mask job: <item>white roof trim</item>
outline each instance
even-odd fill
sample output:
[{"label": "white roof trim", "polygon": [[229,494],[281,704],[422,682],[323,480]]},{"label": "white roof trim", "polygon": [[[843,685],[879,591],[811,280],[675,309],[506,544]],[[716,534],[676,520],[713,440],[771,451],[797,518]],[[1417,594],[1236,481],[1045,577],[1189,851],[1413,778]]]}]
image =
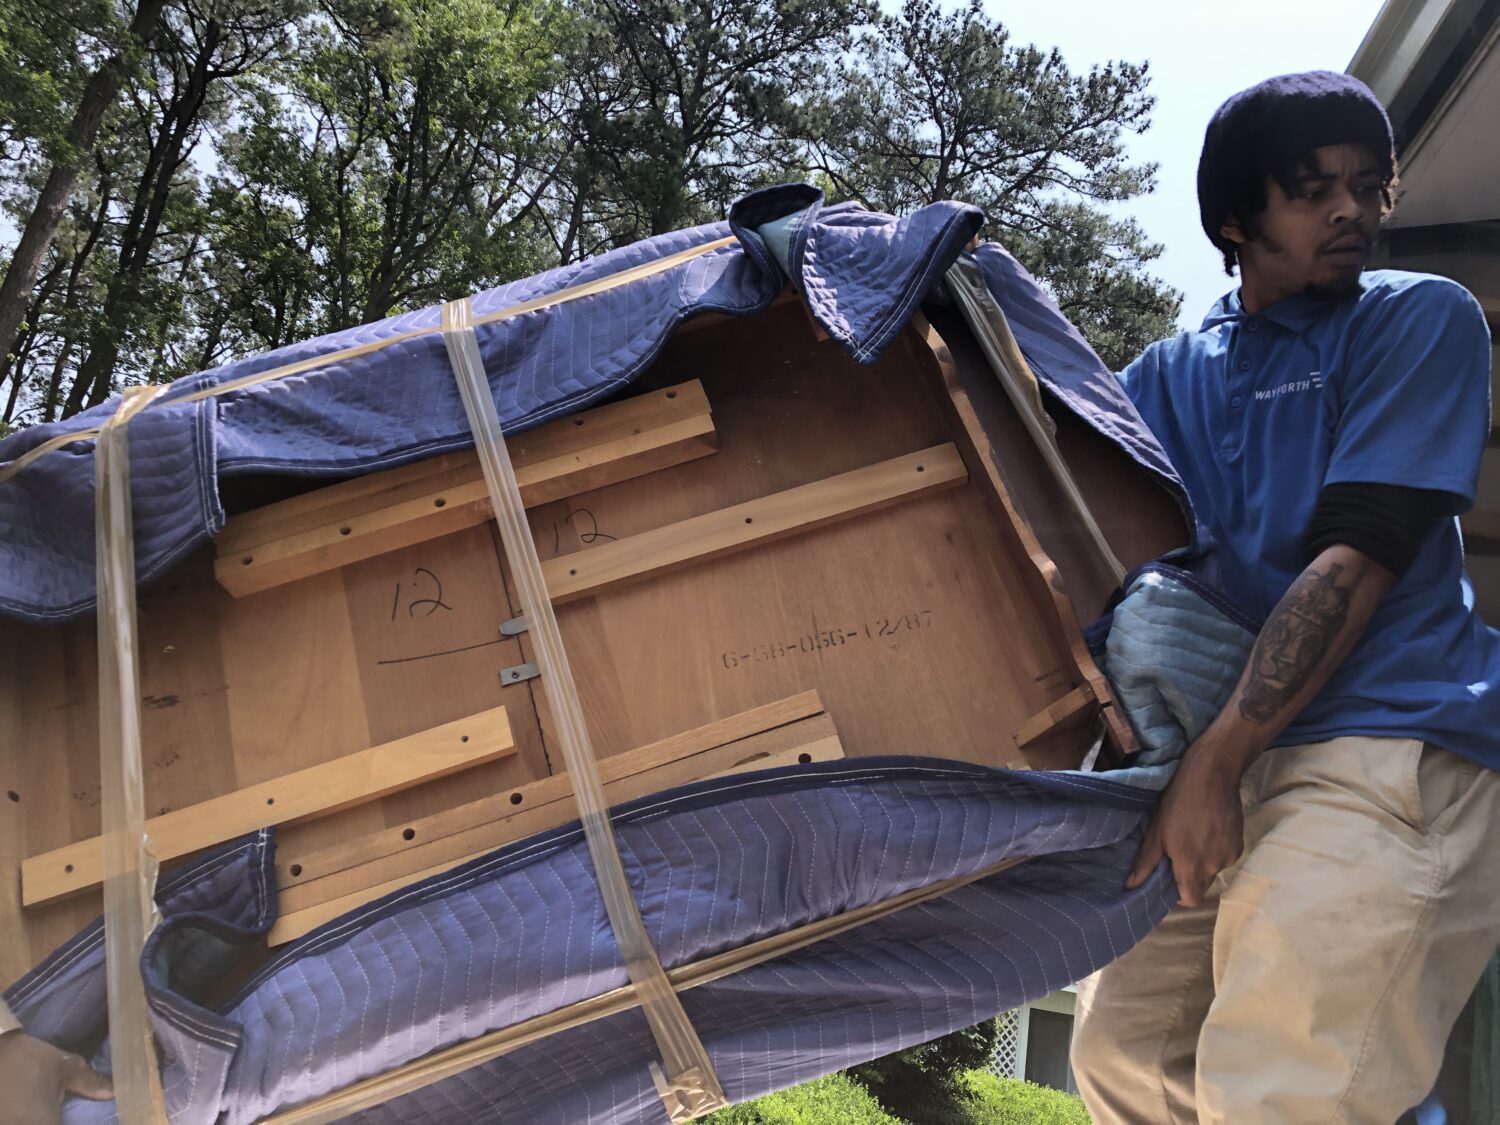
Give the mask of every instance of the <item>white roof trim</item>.
[{"label": "white roof trim", "polygon": [[1348,72],[1366,83],[1383,104],[1389,105],[1398,93],[1433,36],[1459,0],[1387,0],[1348,66]]}]

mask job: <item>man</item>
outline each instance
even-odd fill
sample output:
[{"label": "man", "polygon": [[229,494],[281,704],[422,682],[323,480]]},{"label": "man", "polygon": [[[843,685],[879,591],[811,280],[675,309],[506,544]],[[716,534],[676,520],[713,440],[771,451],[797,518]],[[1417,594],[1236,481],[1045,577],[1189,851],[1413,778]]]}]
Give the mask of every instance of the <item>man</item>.
[{"label": "man", "polygon": [[60,1110],[65,1094],[75,1094],[98,1100],[111,1098],[113,1094],[109,1079],[92,1070],[81,1058],[28,1035],[4,1003],[0,999],[0,1125],[47,1125],[61,1121]]},{"label": "man", "polygon": [[1389,119],[1368,89],[1348,76],[1321,72],[1275,78],[1229,99],[1208,126],[1198,176],[1203,227],[1241,283],[1194,332],[1151,346],[1121,379],[1180,472],[1214,547],[1207,560],[1229,598],[1264,623],[1233,697],[1186,754],[1147,832],[1128,884],[1137,886],[1162,860],[1170,864],[1180,903],[1140,945],[1081,986],[1073,1065],[1095,1122],[1391,1123],[1433,1087],[1447,1034],[1500,938],[1500,639],[1470,609],[1455,514],[1471,506],[1489,424],[1489,339],[1481,311],[1466,290],[1441,278],[1363,268],[1373,234],[1390,207],[1396,167]]}]

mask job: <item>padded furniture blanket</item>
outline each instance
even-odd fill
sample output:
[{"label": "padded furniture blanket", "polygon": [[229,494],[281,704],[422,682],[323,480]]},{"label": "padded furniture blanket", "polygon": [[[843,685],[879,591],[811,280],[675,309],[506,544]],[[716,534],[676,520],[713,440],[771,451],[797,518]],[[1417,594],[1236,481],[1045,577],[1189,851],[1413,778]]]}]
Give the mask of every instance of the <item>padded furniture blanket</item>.
[{"label": "padded furniture blanket", "polygon": [[[730,242],[665,270],[588,296],[479,326],[478,339],[503,426],[511,434],[582,408],[619,390],[647,368],[678,324],[705,311],[747,316],[766,309],[786,281],[778,257],[815,318],[857,361],[871,363],[900,331],[983,222],[978,209],[957,203],[936,203],[901,219],[845,205],[823,209],[817,188],[787,185],[755,193],[735,205],[728,221],[665,235],[474,295],[475,319],[723,239]],[[138,580],[147,585],[223,528],[219,480],[253,472],[337,479],[473,446],[442,337],[432,331],[368,353],[191,402],[183,399],[254,374],[440,324],[440,309],[433,306],[187,376],[132,421],[129,432]],[[0,614],[37,622],[62,622],[88,613],[94,604],[93,441],[86,438],[40,456],[0,485]],[[1181,482],[1114,379],[1035,281],[999,247],[988,243],[977,251],[981,268],[1037,375],[1064,403],[1157,475],[1181,499]],[[64,421],[30,428],[0,441],[0,466],[66,433],[96,429],[116,410],[114,400]],[[757,230],[789,215],[794,221],[778,226],[775,255]]]},{"label": "padded furniture blanket", "polygon": [[[1013,857],[1032,857],[1000,874],[788,956],[682,994],[730,1098],[739,1101],[946,1033],[1072,982],[1121,954],[1152,928],[1170,904],[1173,889],[1162,871],[1134,893],[1121,889],[1152,794],[1092,776],[1007,772],[922,758],[854,759],[702,782],[625,805],[615,819],[626,871],[665,967],[673,967]],[[442,1048],[623,986],[627,981],[576,823],[527,840],[384,898],[289,945],[230,1000],[210,1009],[199,1002],[215,971],[225,971],[235,948],[266,929],[274,912],[271,839],[267,833],[228,846],[165,883],[159,895],[165,920],[151,937],[144,960],[173,1122],[240,1125]],[[355,1117],[363,1122],[664,1122],[667,1117],[646,1069],[656,1049],[640,1012],[629,1012],[546,1039]],[[104,1061],[102,941],[96,926],[56,953],[5,994],[28,1029]],[[69,1125],[115,1120],[113,1104],[69,1100]]]},{"label": "padded furniture blanket", "polygon": [[[699,783],[616,809],[621,853],[652,939],[669,969],[1015,856],[1027,862],[930,902],[682,995],[729,1096],[741,1101],[968,1025],[1080,978],[1129,949],[1167,910],[1174,892],[1163,870],[1133,893],[1122,886],[1155,793],[1094,775],[1009,772],[927,758],[854,759]],[[230,999],[214,999],[237,959],[274,921],[273,834],[263,832],[200,858],[163,881],[158,894],[164,920],[150,938],[143,962],[173,1122],[240,1125],[445,1047],[605,992],[627,982],[576,824],[518,843],[382,899],[285,947]],[[478,340],[503,424],[512,433],[608,397],[644,370],[681,321],[708,310],[748,316],[765,308],[789,280],[824,329],[859,361],[871,363],[901,330],[981,224],[975,208],[945,202],[898,219],[849,206],[824,208],[816,189],[792,184],[747,196],[725,222],[667,235],[475,296],[477,317],[726,238],[726,243],[645,278],[481,326]],[[190,403],[185,397],[245,376],[439,323],[433,307],[182,379],[130,424],[138,577],[147,584],[223,527],[218,483],[235,475],[268,473],[337,479],[471,445],[443,341],[436,333]],[[356,1117],[359,1122],[662,1122],[666,1116],[647,1071],[656,1049],[638,1011],[555,1035]],[[37,623],[72,620],[93,608],[93,442],[86,437],[36,459],[0,485],[0,613]],[[1189,511],[1178,477],[1116,383],[1040,286],[1001,247],[984,244],[975,257],[1035,374],[1057,399],[1158,477]],[[92,926],[6,992],[28,1029],[106,1065],[101,928]],[[58,435],[94,429],[115,409],[112,402],[65,422],[24,431],[0,442],[0,466]],[[69,1101],[68,1123],[113,1121],[114,1104]]]}]

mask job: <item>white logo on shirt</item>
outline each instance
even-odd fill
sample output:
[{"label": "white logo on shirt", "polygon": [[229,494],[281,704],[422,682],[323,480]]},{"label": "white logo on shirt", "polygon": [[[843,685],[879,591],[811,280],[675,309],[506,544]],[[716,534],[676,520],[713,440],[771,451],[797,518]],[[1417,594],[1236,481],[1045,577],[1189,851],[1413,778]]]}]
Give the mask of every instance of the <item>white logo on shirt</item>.
[{"label": "white logo on shirt", "polygon": [[1261,401],[1273,399],[1283,395],[1321,389],[1323,385],[1323,380],[1320,371],[1312,371],[1306,379],[1293,380],[1272,388],[1255,391],[1253,396],[1256,401]]}]

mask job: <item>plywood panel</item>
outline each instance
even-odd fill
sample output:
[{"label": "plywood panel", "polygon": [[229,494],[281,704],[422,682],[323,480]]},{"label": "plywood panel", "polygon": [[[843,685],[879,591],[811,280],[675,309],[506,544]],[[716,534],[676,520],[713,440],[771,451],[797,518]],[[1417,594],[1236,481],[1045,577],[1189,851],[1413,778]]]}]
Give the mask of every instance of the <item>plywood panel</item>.
[{"label": "plywood panel", "polygon": [[439,722],[499,704],[508,708],[519,755],[384,800],[380,810],[385,823],[394,824],[538,778],[549,773],[530,686],[501,686],[500,670],[525,662],[519,639],[502,637],[499,626],[519,612],[511,606],[489,528],[479,527],[344,568],[343,575],[365,715],[374,738],[397,737],[412,726]]},{"label": "plywood panel", "polygon": [[0,944],[0,981],[10,982],[29,969],[34,960],[27,938],[20,899],[19,865],[28,847],[28,815],[35,804],[39,815],[44,815],[49,791],[56,797],[56,786],[48,786],[40,779],[34,788],[25,767],[29,717],[22,692],[27,683],[22,662],[34,658],[24,652],[27,646],[22,627],[0,620],[0,873],[0,932],[7,936]]},{"label": "plywood panel", "polygon": [[[853,754],[928,753],[996,764],[1025,762],[1011,740],[1015,728],[1078,685],[1051,606],[1028,599],[1024,560],[973,482],[964,487],[621,589],[560,608],[559,618],[585,698],[595,678],[612,678],[621,685],[614,713],[590,716],[601,754],[626,749],[607,732],[627,728],[641,742],[800,690],[818,689]],[[550,516],[554,534],[536,534],[543,557],[590,550],[585,538],[606,542],[950,441],[954,426],[934,395],[941,386],[908,345],[894,346],[880,364],[862,369],[831,344],[816,342],[795,308],[770,313],[751,347],[714,338],[736,326],[708,327],[673,343],[647,378],[648,386],[697,372],[714,404],[721,451],[715,458],[572,498],[570,525],[539,509],[532,521]],[[1061,745],[1037,746],[1030,760],[1077,762],[1087,731]]]},{"label": "plywood panel", "polygon": [[6,664],[0,684],[0,703],[11,716],[4,727],[20,736],[0,744],[0,782],[5,795],[0,814],[8,830],[0,830],[0,848],[5,848],[5,910],[15,912],[3,921],[7,940],[0,943],[0,961],[7,965],[6,982],[32,964],[94,918],[102,907],[97,893],[37,911],[21,910],[19,865],[29,848],[58,846],[99,831],[99,806],[95,651],[92,620],[83,627],[43,630],[0,621],[0,651]]},{"label": "plywood panel", "polygon": [[[834,344],[816,339],[800,306],[787,303],[750,322],[723,321],[677,336],[631,393],[650,394],[698,378],[713,406],[720,453],[540,505],[527,513],[543,560],[578,552],[953,441],[970,472],[964,486],[566,604],[558,612],[596,749],[605,757],[807,689],[819,691],[851,754],[925,753],[997,764],[1074,765],[1093,738],[1093,720],[1055,725],[1019,751],[1015,743],[1093,679],[1078,656],[1077,628],[1101,607],[1111,585],[964,330],[937,320],[951,347],[951,386],[927,342],[909,331],[869,368],[855,364]],[[141,599],[148,808],[154,815],[495,706],[506,706],[520,752],[504,761],[284,833],[286,844],[314,851],[549,775],[547,685],[537,680],[503,689],[499,670],[532,659],[528,637],[501,639],[498,625],[518,612],[491,526],[470,528],[236,600],[213,584],[211,550],[199,553]],[[0,849],[56,847],[98,833],[95,625],[90,620],[58,630],[12,629],[0,704],[0,792]],[[1120,452],[1059,411],[1059,441],[1118,555],[1130,566],[1180,543],[1185,535],[1174,501]],[[91,918],[98,906],[87,897],[30,912],[21,921],[28,964]],[[457,471],[439,458],[412,476]],[[972,425],[955,404],[954,385],[970,400]],[[1024,513],[1035,536],[1013,527],[1010,511]]]},{"label": "plywood panel", "polygon": [[[158,816],[239,788],[232,747],[228,686],[218,622],[227,598],[211,577],[207,554],[202,552],[155,587],[141,593],[138,604],[139,657],[142,697],[142,755],[147,778],[147,816]],[[93,630],[92,620],[72,628]]]},{"label": "plywood panel", "polygon": [[[237,789],[367,748],[375,742],[370,733],[342,576],[335,571],[242,599],[226,598],[218,618],[229,692],[230,741]],[[370,830],[380,825],[379,806],[367,805],[297,828],[298,835],[332,839],[347,831]]]},{"label": "plywood panel", "polygon": [[[1079,621],[1087,624],[1099,616],[1116,585],[1080,523],[1071,513],[1063,492],[1035,451],[1030,437],[956,309],[926,310],[952,358],[956,380],[968,397],[985,432],[1010,495],[1056,568]],[[1093,430],[1044,391],[1047,408],[1057,427],[1057,441],[1062,454],[1115,554],[1128,571],[1187,542],[1185,519],[1173,497],[1120,449]]]}]

